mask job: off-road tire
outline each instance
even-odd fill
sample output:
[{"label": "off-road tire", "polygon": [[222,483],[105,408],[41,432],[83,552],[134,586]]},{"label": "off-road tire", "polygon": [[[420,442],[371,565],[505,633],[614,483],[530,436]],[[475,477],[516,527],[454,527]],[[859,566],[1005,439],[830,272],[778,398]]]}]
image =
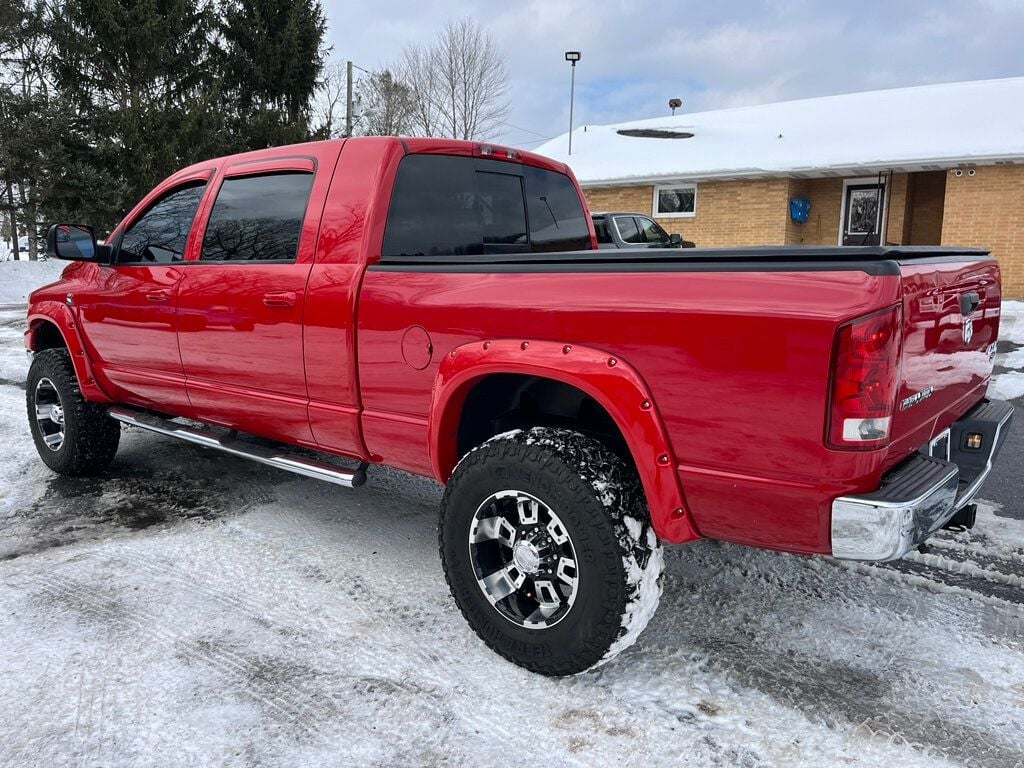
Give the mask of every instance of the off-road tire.
[{"label": "off-road tire", "polygon": [[[439,527],[440,554],[451,593],[470,626],[492,650],[518,665],[544,675],[561,676],[582,672],[606,662],[633,643],[655,611],[660,595],[663,552],[650,523],[644,495],[634,468],[596,440],[568,429],[537,427],[496,436],[466,454],[455,469],[443,496]],[[470,529],[478,509],[493,494],[508,489],[526,492],[559,514],[579,559],[578,586],[574,604],[557,624],[541,628],[521,626],[500,613],[485,594],[474,568],[469,545]]]},{"label": "off-road tire", "polygon": [[[86,401],[82,395],[69,353],[66,349],[46,349],[35,354],[28,375],[26,387],[26,399],[30,428],[40,458],[52,470],[62,475],[79,476],[95,474],[106,468],[112,460],[118,448],[120,435],[120,424],[109,417],[102,406]],[[39,382],[44,379],[50,380],[60,399],[64,418],[64,436],[62,445],[56,451],[47,446],[36,414],[35,398]]]}]

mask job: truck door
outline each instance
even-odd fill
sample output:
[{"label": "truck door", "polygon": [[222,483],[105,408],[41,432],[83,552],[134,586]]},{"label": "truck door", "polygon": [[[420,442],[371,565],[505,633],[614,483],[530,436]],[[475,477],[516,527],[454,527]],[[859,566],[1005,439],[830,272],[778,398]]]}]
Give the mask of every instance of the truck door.
[{"label": "truck door", "polygon": [[83,334],[98,377],[105,389],[120,401],[172,411],[188,407],[176,334],[176,299],[186,253],[193,244],[193,223],[207,184],[208,170],[190,179],[178,180],[155,192],[151,201],[111,238],[115,253],[115,264],[101,269],[95,286],[75,294],[69,300],[77,307]]},{"label": "truck door", "polygon": [[306,284],[314,257],[316,235],[332,166],[318,174],[316,157],[282,158],[242,162],[227,167],[209,212],[198,257],[184,267],[178,295],[178,337],[188,394],[196,418],[273,439],[312,444],[307,412],[308,398],[303,361],[303,314]]}]

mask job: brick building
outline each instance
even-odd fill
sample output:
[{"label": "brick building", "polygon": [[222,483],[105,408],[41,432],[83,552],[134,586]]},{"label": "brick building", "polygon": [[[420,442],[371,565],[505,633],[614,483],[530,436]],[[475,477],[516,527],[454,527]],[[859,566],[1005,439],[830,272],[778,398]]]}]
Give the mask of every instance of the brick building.
[{"label": "brick building", "polygon": [[[891,244],[984,246],[992,250],[1002,265],[1005,296],[1024,297],[1024,77],[870,92],[681,115],[603,126],[583,126],[573,132],[573,155],[567,155],[567,134],[544,145],[536,151],[569,163],[582,184],[592,210],[629,211],[652,215],[663,227],[705,247],[774,244],[834,245]],[[798,208],[810,204],[804,218]]]}]

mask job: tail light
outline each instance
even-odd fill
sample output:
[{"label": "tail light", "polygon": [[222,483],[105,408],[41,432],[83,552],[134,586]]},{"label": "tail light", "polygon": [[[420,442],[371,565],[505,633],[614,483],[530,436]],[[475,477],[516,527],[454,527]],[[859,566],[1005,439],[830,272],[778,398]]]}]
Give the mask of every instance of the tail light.
[{"label": "tail light", "polygon": [[902,307],[898,306],[857,319],[840,326],[835,340],[828,440],[830,447],[848,449],[869,449],[888,444],[897,393],[901,344]]}]

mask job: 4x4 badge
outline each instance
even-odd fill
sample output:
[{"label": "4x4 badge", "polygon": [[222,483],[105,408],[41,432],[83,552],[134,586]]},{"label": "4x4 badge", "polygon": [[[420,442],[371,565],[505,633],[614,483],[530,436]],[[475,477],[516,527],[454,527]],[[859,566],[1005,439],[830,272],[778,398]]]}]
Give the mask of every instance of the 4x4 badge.
[{"label": "4x4 badge", "polygon": [[969,345],[973,337],[974,328],[973,325],[973,320],[970,318],[966,318],[963,327],[963,339],[965,345]]}]

